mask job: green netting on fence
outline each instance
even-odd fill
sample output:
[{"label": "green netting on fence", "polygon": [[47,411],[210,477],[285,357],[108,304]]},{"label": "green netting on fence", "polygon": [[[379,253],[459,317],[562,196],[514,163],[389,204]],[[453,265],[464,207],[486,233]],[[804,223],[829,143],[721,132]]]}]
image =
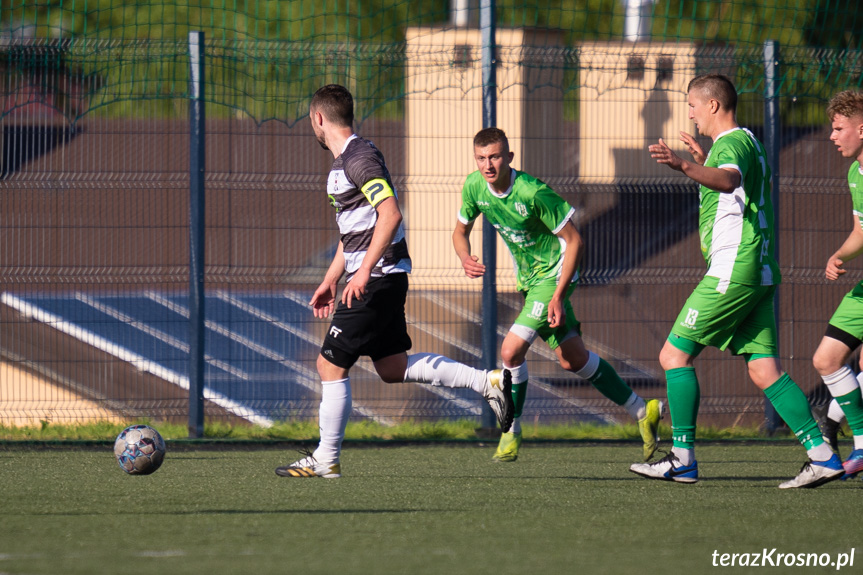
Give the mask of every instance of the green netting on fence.
[{"label": "green netting on fence", "polygon": [[[46,38],[87,38],[137,40],[175,40],[185,38],[190,30],[203,30],[215,40],[265,40],[341,42],[347,39],[380,42],[401,42],[405,27],[448,23],[452,14],[449,1],[365,0],[278,0],[258,1],[218,0],[191,2],[144,2],[133,0],[51,0],[42,2],[5,0],[0,5],[0,21],[6,33]],[[627,6],[637,5],[650,19],[648,30],[652,39],[712,43],[759,44],[768,39],[795,46],[856,48],[861,46],[859,31],[863,25],[863,8],[854,0],[635,0],[557,0],[522,2],[507,0],[495,3],[499,26],[552,28],[566,31],[566,41],[619,39],[624,33]],[[465,2],[467,12],[478,12],[478,2]]]}]

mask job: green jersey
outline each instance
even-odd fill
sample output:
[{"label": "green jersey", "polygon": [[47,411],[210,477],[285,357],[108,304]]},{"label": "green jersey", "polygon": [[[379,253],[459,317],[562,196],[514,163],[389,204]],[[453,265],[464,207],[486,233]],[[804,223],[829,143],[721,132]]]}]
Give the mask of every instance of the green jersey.
[{"label": "green jersey", "polygon": [[[829,324],[859,339],[863,339],[863,281],[860,281],[852,290],[847,293],[830,319]],[[854,161],[849,169],[848,174],[848,184],[852,199],[852,210],[859,224],[863,227],[863,175],[859,161]]]},{"label": "green jersey", "polygon": [[458,218],[464,224],[472,223],[482,212],[498,232],[510,250],[514,263],[517,279],[517,289],[523,291],[548,280],[558,280],[561,272],[566,243],[556,235],[568,222],[575,210],[545,183],[525,173],[512,169],[510,188],[503,194],[496,193],[477,170],[468,176],[462,190],[462,204]]},{"label": "green jersey", "polygon": [[848,183],[852,198],[852,205],[853,213],[857,218],[863,228],[863,175],[859,161],[854,161],[851,166],[848,173]]},{"label": "green jersey", "polygon": [[748,129],[736,128],[718,135],[706,159],[704,166],[718,168],[733,168],[741,174],[741,184],[733,192],[718,192],[701,185],[699,192],[699,229],[702,252],[708,267],[707,276],[720,278],[720,287],[730,282],[747,285],[778,285],[781,280],[779,268],[773,255],[774,217],[771,195],[771,173],[763,146]]}]

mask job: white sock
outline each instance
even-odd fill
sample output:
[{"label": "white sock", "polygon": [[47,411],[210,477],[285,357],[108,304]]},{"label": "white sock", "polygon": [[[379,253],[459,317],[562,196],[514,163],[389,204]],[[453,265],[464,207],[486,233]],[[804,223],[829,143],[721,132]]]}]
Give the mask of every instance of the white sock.
[{"label": "white sock", "polygon": [[513,385],[527,382],[529,378],[528,371],[528,367],[526,362],[523,362],[520,366],[510,367],[503,364],[503,367],[507,369],[511,372],[512,381]]},{"label": "white sock", "polygon": [[331,381],[322,381],[322,391],[319,416],[320,444],[313,454],[317,461],[323,463],[338,462],[342,443],[345,434],[345,430],[352,408],[350,378]]},{"label": "white sock", "polygon": [[646,402],[633,391],[631,395],[628,399],[623,405],[623,406],[631,416],[637,421],[643,419],[646,415]]},{"label": "white sock", "polygon": [[861,386],[849,366],[845,365],[835,372],[827,375],[823,375],[822,379],[833,397],[839,397],[852,392]]},{"label": "white sock", "polygon": [[575,374],[584,379],[588,379],[596,373],[600,363],[600,357],[591,351],[588,351],[588,359],[584,366],[582,366]]},{"label": "white sock", "polygon": [[829,446],[826,442],[812,448],[806,450],[809,457],[812,461],[826,461],[832,458],[834,454]]},{"label": "white sock", "polygon": [[854,442],[854,446],[855,450],[859,449],[863,449],[863,435],[855,435],[853,436]]},{"label": "white sock", "polygon": [[830,419],[836,422],[840,422],[844,420],[845,416],[844,412],[836,399],[834,397],[831,401],[828,407],[827,415],[828,419]]},{"label": "white sock", "polygon": [[695,460],[694,449],[689,449],[680,447],[672,446],[672,452],[678,459],[682,465],[687,466],[691,465]]},{"label": "white sock", "polygon": [[509,432],[514,434],[521,433],[521,431],[520,418],[514,418],[512,425]]},{"label": "white sock", "polygon": [[429,353],[420,353],[408,355],[408,362],[404,377],[405,381],[424,383],[436,386],[442,386],[452,388],[470,388],[482,395],[487,384],[487,372],[470,367],[443,356]]}]

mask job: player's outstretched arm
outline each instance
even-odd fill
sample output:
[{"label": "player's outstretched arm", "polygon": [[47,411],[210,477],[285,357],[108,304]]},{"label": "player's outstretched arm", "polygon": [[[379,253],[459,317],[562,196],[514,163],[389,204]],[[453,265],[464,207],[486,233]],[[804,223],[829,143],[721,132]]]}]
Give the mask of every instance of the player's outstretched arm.
[{"label": "player's outstretched arm", "polygon": [[652,157],[660,164],[664,164],[675,170],[683,173],[696,182],[712,190],[719,192],[732,192],[740,185],[741,177],[737,170],[730,168],[724,168],[706,167],[695,162],[684,160],[670,149],[660,137],[657,144],[649,145],[649,151]]},{"label": "player's outstretched arm", "polygon": [[471,278],[481,277],[485,271],[485,266],[478,261],[478,256],[471,255],[471,249],[469,235],[473,227],[473,221],[468,224],[457,221],[455,229],[452,236],[455,252],[461,263],[466,275]]},{"label": "player's outstretched arm", "polygon": [[853,227],[851,232],[842,245],[828,260],[825,272],[826,279],[833,281],[848,270],[843,269],[843,265],[863,253],[863,229],[860,224],[857,216],[852,214],[853,220]]}]

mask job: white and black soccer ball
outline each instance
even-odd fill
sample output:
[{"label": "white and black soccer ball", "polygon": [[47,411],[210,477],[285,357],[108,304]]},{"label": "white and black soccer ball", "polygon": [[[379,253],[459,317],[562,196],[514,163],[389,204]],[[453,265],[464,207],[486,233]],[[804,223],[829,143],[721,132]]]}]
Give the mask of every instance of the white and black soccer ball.
[{"label": "white and black soccer ball", "polygon": [[114,445],[114,453],[120,468],[128,474],[137,475],[146,475],[155,472],[163,462],[166,451],[165,443],[161,435],[154,429],[146,425],[132,425],[123,430],[118,436]]}]

